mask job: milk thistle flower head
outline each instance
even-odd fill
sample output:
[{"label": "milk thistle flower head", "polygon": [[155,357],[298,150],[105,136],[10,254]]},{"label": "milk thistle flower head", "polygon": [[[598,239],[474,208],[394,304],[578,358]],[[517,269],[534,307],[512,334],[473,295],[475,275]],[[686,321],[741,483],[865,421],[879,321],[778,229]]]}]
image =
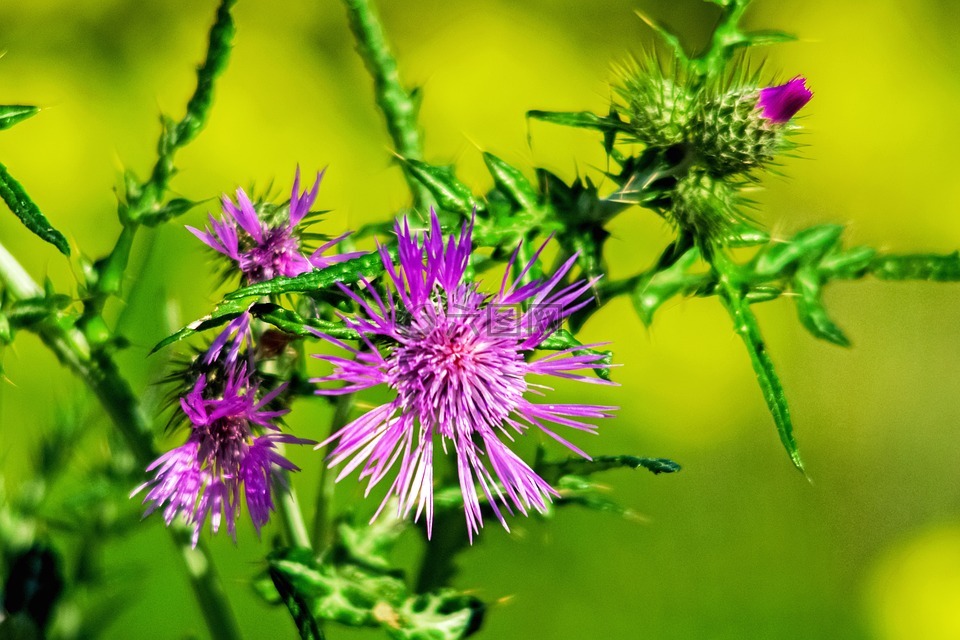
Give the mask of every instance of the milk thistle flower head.
[{"label": "milk thistle flower head", "polygon": [[798,127],[789,123],[799,110],[809,102],[813,94],[806,86],[804,77],[799,76],[784,84],[761,89],[749,88],[733,88],[706,95],[699,106],[691,127],[691,141],[699,159],[714,177],[724,177],[739,174],[747,174],[773,161],[778,154],[791,148],[787,135]]},{"label": "milk thistle flower head", "polygon": [[160,508],[168,526],[180,514],[193,526],[193,545],[197,543],[201,529],[209,516],[212,530],[216,534],[225,518],[228,532],[234,537],[243,494],[253,523],[258,533],[273,509],[272,480],[280,468],[295,472],[299,469],[277,451],[277,444],[312,444],[312,442],[281,433],[273,421],[289,411],[264,409],[284,388],[279,387],[257,400],[257,386],[251,381],[244,364],[228,369],[220,392],[212,393],[205,375],[199,377],[193,387],[180,401],[181,409],[189,421],[190,434],[185,444],[162,455],[146,469],[153,477],[135,490],[133,494],[148,489],[143,501],[147,506],[145,516]]},{"label": "milk thistle flower head", "polygon": [[261,215],[243,189],[236,190],[236,204],[225,194],[222,199],[223,216],[219,221],[210,214],[208,231],[187,226],[188,230],[213,249],[234,261],[248,283],[264,281],[279,276],[293,277],[317,268],[322,268],[361,255],[357,253],[342,254],[330,257],[322,254],[349,235],[343,234],[325,243],[308,255],[304,255],[298,226],[309,212],[317,196],[323,172],[318,173],[313,186],[310,190],[299,191],[300,172],[298,167],[286,215]]},{"label": "milk thistle flower head", "polygon": [[605,382],[577,372],[601,365],[600,355],[577,355],[568,349],[531,362],[525,358],[555,330],[559,322],[589,302],[583,298],[593,283],[585,281],[560,286],[576,259],[570,258],[551,278],[520,284],[538,256],[522,268],[515,282],[507,284],[518,254],[513,255],[498,292],[485,296],[465,275],[470,256],[472,226],[464,225],[458,240],[451,236],[446,244],[436,214],[431,212],[431,229],[421,235],[411,232],[407,222],[396,224],[399,265],[396,270],[386,248],[380,246],[380,253],[395,295],[381,296],[369,282],[363,281],[368,298],[343,287],[363,312],[348,322],[360,332],[363,348],[354,348],[328,335],[317,335],[349,352],[351,357],[316,355],[334,365],[334,371],[317,383],[347,383],[337,388],[322,387],[317,394],[338,395],[385,384],[396,394],[392,400],[371,410],[334,433],[326,443],[335,443],[328,464],[344,465],[338,480],[360,467],[360,479],[368,478],[367,493],[400,465],[381,508],[396,495],[399,517],[425,514],[428,534],[432,532],[435,445],[454,454],[470,538],[482,527],[481,497],[506,528],[505,512],[543,511],[557,492],[506,444],[533,426],[583,456],[587,455],[554,431],[554,424],[594,434],[596,426],[584,420],[609,417],[615,407],[581,404],[538,404],[526,396],[542,396],[550,388],[529,379],[534,376],[551,376],[593,383]]},{"label": "milk thistle flower head", "polygon": [[765,88],[760,90],[757,104],[761,117],[765,118],[776,124],[782,124],[786,123],[813,98],[813,93],[807,88],[805,78],[799,75],[784,84]]}]

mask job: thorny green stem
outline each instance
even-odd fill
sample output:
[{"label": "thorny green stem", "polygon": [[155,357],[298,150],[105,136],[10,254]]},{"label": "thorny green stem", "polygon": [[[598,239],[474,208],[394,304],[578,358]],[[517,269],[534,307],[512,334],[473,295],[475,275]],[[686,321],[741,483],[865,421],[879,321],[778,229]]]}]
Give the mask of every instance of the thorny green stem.
[{"label": "thorny green stem", "polygon": [[[152,443],[152,428],[127,381],[123,378],[111,357],[103,352],[91,353],[85,337],[75,329],[62,326],[51,319],[40,324],[37,331],[42,341],[56,355],[60,362],[87,384],[96,396],[142,466],[148,465],[158,455]],[[211,556],[202,542],[192,549],[190,530],[184,526],[178,525],[168,529],[183,557],[191,584],[212,637],[218,640],[234,640],[242,637]],[[9,252],[0,243],[0,280],[6,287],[8,294],[17,299],[28,299],[42,294],[42,290]]]},{"label": "thorny green stem", "polygon": [[[829,281],[858,280],[870,276],[887,281],[920,281],[951,282],[960,281],[960,253],[940,254],[893,254],[876,256],[864,270],[853,272],[841,272],[830,274]],[[599,286],[599,297],[602,304],[617,296],[634,293],[637,286],[653,273],[657,273],[665,267],[659,263],[654,268],[627,278],[605,282]],[[716,295],[719,282],[715,271],[701,274],[689,274],[687,283],[679,295],[686,296],[690,295],[705,296]],[[748,287],[778,282],[784,275],[760,275],[744,268],[740,275],[741,282]]]},{"label": "thorny green stem", "polygon": [[[408,92],[402,85],[396,60],[391,52],[382,27],[370,0],[344,0],[351,30],[357,43],[357,49],[368,71],[373,78],[376,103],[385,117],[387,128],[397,153],[404,159],[422,160],[422,147],[417,122],[418,105],[412,91]],[[435,204],[434,198],[426,187],[402,164],[405,178],[414,200],[414,207],[423,210]]]},{"label": "thorny green stem", "polygon": [[197,71],[197,86],[187,105],[185,116],[176,124],[167,117],[162,118],[163,127],[157,145],[157,160],[147,181],[141,184],[127,185],[126,202],[120,204],[119,213],[121,222],[124,226],[114,248],[100,266],[100,278],[96,286],[96,295],[87,303],[92,313],[99,313],[107,296],[119,294],[122,277],[128,263],[136,233],[144,223],[152,224],[145,218],[160,211],[170,180],[176,172],[174,161],[176,153],[194,139],[205,125],[212,105],[214,83],[226,68],[236,28],[230,12],[237,0],[222,0],[217,10],[215,21],[209,32],[207,55]]},{"label": "thorny green stem", "polygon": [[[313,548],[321,551],[327,548],[333,541],[334,530],[330,518],[330,507],[334,498],[335,476],[330,472],[326,459],[328,447],[322,451],[323,459],[321,466],[316,500],[312,534]],[[334,406],[334,412],[331,422],[330,435],[348,423],[354,400],[354,393],[337,396]]]}]

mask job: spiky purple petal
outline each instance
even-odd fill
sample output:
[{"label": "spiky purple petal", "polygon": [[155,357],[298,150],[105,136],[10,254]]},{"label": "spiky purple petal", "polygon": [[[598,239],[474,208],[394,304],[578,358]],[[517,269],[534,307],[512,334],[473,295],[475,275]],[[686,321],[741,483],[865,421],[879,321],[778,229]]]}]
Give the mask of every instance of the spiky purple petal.
[{"label": "spiky purple petal", "polygon": [[784,84],[761,89],[757,105],[762,117],[778,124],[783,124],[787,122],[812,99],[813,93],[806,85],[806,79],[802,76],[798,76]]},{"label": "spiky purple petal", "polygon": [[[350,352],[351,358],[326,355],[315,356],[333,364],[334,372],[315,381],[339,386],[317,390],[321,395],[336,395],[385,384],[396,393],[396,398],[361,415],[331,436],[330,466],[343,465],[339,479],[358,469],[360,479],[367,479],[367,493],[396,468],[395,478],[380,509],[395,495],[400,517],[425,515],[429,535],[433,519],[433,458],[435,441],[454,449],[470,538],[483,524],[481,501],[507,527],[506,514],[543,511],[556,492],[503,442],[533,426],[582,455],[587,455],[552,431],[548,422],[592,433],[597,427],[582,420],[609,417],[614,406],[534,404],[525,397],[548,389],[527,380],[532,374],[609,384],[580,374],[602,364],[600,355],[576,355],[571,349],[529,362],[526,356],[558,328],[559,323],[584,304],[591,280],[560,286],[575,260],[568,260],[550,279],[519,283],[532,264],[524,264],[516,281],[509,284],[506,277],[497,293],[485,296],[465,276],[471,252],[472,223],[464,225],[458,237],[444,238],[436,214],[432,212],[429,232],[413,233],[407,220],[396,225],[398,264],[396,268],[384,247],[379,250],[395,295],[384,298],[363,280],[366,297],[344,286],[342,290],[362,309],[359,315],[345,320],[361,334],[365,350],[353,349],[341,341],[322,334],[318,336]],[[514,272],[515,254],[506,268]]]}]

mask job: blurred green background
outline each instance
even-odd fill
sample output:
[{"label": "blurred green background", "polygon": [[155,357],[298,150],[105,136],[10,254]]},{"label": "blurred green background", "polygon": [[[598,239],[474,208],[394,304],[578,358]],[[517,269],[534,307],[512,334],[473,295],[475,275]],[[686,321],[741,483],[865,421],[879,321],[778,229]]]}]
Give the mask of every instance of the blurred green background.
[{"label": "blurred green background", "polygon": [[[520,522],[514,535],[490,526],[463,562],[457,585],[499,602],[489,614],[485,638],[802,638],[955,639],[960,637],[960,343],[957,286],[861,282],[832,285],[827,303],[856,344],[849,352],[815,341],[799,326],[789,300],[756,306],[789,396],[811,484],[792,468],[779,443],[742,348],[717,300],[688,300],[662,309],[652,330],[643,329],[626,300],[617,300],[588,324],[582,337],[614,341],[622,389],[564,388],[565,401],[595,400],[623,406],[598,439],[576,440],[593,452],[669,456],[685,466],[675,477],[620,471],[606,476],[615,497],[647,516],[641,524],[577,510],[562,510],[552,522]],[[951,251],[960,246],[960,181],[956,180],[960,97],[960,3],[944,0],[809,0],[800,4],[757,0],[748,17],[751,26],[792,30],[802,41],[761,52],[781,78],[804,73],[816,93],[803,121],[808,149],[758,192],[762,219],[778,237],[820,221],[849,224],[848,241],[895,251]],[[0,136],[0,157],[58,227],[90,256],[109,250],[118,230],[112,189],[123,166],[145,175],[154,155],[158,108],[179,118],[193,82],[215,3],[144,0],[35,0],[0,4],[0,103],[40,104],[42,114]],[[521,167],[545,166],[567,177],[604,162],[593,135],[533,123],[528,147],[525,109],[606,109],[610,64],[653,41],[633,10],[640,9],[680,30],[694,47],[703,42],[717,11],[699,0],[433,0],[380,2],[405,80],[424,87],[422,115],[429,160],[457,162],[461,176],[479,190],[489,186],[477,146]],[[366,76],[349,40],[344,13],[337,1],[240,1],[235,53],[219,89],[209,128],[179,156],[175,191],[198,200],[244,185],[275,183],[286,190],[297,162],[308,172],[329,165],[318,206],[335,210],[322,230],[333,233],[390,215],[408,201]],[[172,324],[202,316],[219,297],[206,254],[180,224],[143,234],[132,276],[145,267],[151,274],[125,302],[132,346],[121,358],[147,394],[165,356],[145,357]],[[155,516],[111,550],[108,576],[128,600],[107,636],[168,638],[205,631],[170,541]],[[30,468],[31,445],[48,426],[57,403],[68,402],[82,389],[32,337],[23,333],[3,360],[10,381],[0,384],[0,459],[8,490],[15,490]],[[247,584],[269,546],[244,525],[236,547],[222,534],[211,544],[248,637],[293,637],[286,612],[261,605]],[[656,215],[635,209],[616,220],[608,252],[615,276],[649,267],[670,235]],[[63,259],[2,211],[0,237],[38,279],[49,275],[61,290],[72,289],[74,277]],[[322,402],[304,402],[289,421],[297,434],[317,438],[330,415]],[[304,504],[311,504],[320,457],[308,450],[293,456],[305,469],[298,481]],[[344,504],[361,496],[352,478],[339,491]],[[374,634],[334,630],[331,637],[378,637]],[[420,551],[412,538],[401,551],[411,558]],[[200,223],[204,206],[184,222]]]}]

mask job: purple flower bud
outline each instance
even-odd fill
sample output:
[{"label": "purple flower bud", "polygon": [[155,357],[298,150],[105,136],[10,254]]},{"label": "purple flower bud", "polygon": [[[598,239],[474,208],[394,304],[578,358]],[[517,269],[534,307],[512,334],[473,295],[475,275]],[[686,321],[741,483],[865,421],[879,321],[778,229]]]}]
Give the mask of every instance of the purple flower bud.
[{"label": "purple flower bud", "polygon": [[279,276],[293,277],[315,269],[319,269],[363,255],[357,252],[328,256],[321,255],[350,234],[343,234],[327,242],[308,255],[304,255],[297,227],[308,213],[316,198],[324,172],[318,173],[311,189],[300,192],[300,172],[297,168],[288,209],[288,221],[269,221],[261,219],[252,201],[241,188],[236,191],[236,204],[225,194],[222,199],[223,217],[219,220],[210,215],[210,228],[202,230],[187,226],[188,230],[210,247],[234,261],[248,283],[260,282]]},{"label": "purple flower bud", "polygon": [[761,116],[777,124],[783,124],[787,122],[812,99],[813,93],[806,87],[806,79],[802,76],[797,76],[785,84],[762,89],[756,106],[761,112]]}]

